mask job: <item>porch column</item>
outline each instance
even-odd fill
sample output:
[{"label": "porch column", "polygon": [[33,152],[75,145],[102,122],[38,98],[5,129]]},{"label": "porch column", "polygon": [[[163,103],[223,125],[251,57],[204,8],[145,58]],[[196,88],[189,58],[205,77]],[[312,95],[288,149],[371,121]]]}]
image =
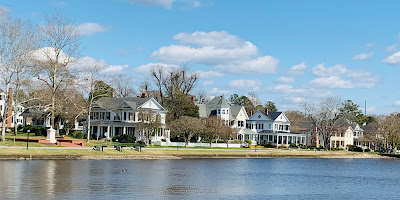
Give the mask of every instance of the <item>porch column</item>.
[{"label": "porch column", "polygon": [[286,146],[288,146],[288,140],[289,136],[286,136]]},{"label": "porch column", "polygon": [[96,137],[98,137],[95,139],[98,139],[100,134],[100,126],[97,126],[97,133]]},{"label": "porch column", "polygon": [[276,139],[276,145],[278,148],[279,137],[277,134]]},{"label": "porch column", "polygon": [[126,133],[126,127],[124,125],[123,130],[123,135],[127,134]]},{"label": "porch column", "polygon": [[109,127],[108,125],[107,130],[106,138],[110,138],[110,125]]}]

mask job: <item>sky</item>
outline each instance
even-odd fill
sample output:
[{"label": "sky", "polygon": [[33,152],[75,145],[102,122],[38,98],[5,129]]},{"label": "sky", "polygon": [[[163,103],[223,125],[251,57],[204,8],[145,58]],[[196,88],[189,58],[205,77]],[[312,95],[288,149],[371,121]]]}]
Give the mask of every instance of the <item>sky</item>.
[{"label": "sky", "polygon": [[0,0],[0,5],[7,8],[11,16],[30,20],[35,24],[43,24],[45,16],[57,11],[74,20],[81,36],[81,52],[79,56],[100,59],[107,63],[107,74],[122,73],[130,76],[137,85],[147,76],[152,65],[160,65],[167,67],[187,65],[194,71],[199,73],[201,77],[196,89],[205,91],[209,96],[225,95],[226,99],[233,94],[246,95],[252,91],[257,94],[262,102],[273,101],[279,110],[283,111],[296,109],[301,110],[302,102],[317,102],[322,98],[333,96],[345,100],[349,99],[358,104],[364,112],[364,101],[367,101],[367,114],[387,114],[400,111],[400,92],[399,88],[400,60],[400,1],[395,0],[377,1],[368,0],[338,1],[324,1],[316,0],[298,1],[278,0],[274,1],[258,0],[104,0],[61,0]]}]

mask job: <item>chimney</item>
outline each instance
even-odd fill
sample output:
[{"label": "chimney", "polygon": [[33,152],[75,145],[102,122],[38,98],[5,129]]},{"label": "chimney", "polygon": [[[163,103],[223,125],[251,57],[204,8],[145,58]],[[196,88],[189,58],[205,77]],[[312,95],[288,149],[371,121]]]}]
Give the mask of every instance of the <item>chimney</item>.
[{"label": "chimney", "polygon": [[269,110],[267,109],[265,109],[265,115],[269,116],[268,115],[269,113]]},{"label": "chimney", "polygon": [[144,92],[141,94],[141,98],[145,98],[149,96],[148,95],[147,92]]}]

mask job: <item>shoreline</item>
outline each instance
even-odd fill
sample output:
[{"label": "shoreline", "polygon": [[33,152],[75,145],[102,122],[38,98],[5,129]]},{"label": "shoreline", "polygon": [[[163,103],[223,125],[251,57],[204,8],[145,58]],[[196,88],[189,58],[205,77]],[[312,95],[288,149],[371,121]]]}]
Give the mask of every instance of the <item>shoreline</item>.
[{"label": "shoreline", "polygon": [[31,152],[26,152],[20,153],[16,152],[12,154],[4,154],[0,151],[0,160],[166,160],[189,159],[231,159],[254,158],[313,158],[336,159],[395,159],[393,158],[371,153],[345,152],[332,152],[294,151],[287,151],[267,150],[255,152],[235,152],[231,151],[225,152],[218,151],[212,152],[201,151],[192,152],[188,151],[184,152],[170,151],[159,151],[161,150],[151,151],[148,150],[141,153],[132,151],[123,153],[114,151],[112,152],[93,152],[93,154],[87,153],[75,153],[68,154],[68,151],[63,153],[54,153],[48,154],[45,152],[40,152],[32,155]]}]

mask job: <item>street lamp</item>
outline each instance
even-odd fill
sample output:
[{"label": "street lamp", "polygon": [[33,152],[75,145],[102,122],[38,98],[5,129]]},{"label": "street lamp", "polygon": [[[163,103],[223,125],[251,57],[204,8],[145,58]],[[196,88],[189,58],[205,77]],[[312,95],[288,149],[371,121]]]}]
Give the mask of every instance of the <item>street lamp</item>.
[{"label": "street lamp", "polygon": [[177,139],[178,137],[177,142],[177,150],[178,152],[179,142],[179,135],[177,135]]},{"label": "street lamp", "polygon": [[29,138],[30,130],[27,130],[27,151],[29,148]]}]

